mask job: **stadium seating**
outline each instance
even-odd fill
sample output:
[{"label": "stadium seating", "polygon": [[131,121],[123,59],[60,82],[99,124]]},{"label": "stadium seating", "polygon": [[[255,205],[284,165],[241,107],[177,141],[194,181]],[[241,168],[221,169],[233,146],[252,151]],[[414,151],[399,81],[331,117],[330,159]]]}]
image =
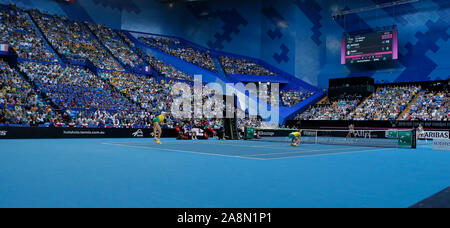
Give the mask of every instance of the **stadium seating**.
[{"label": "stadium seating", "polygon": [[[0,41],[5,44],[9,44],[21,59],[19,67],[31,84],[24,80],[17,71],[2,60],[1,109],[2,123],[29,124],[32,119],[41,124],[52,124],[56,126],[84,126],[127,127],[150,126],[152,117],[161,112],[170,112],[173,99],[170,90],[175,82],[170,79],[193,81],[193,76],[145,51],[143,45],[139,46],[122,31],[116,31],[106,26],[72,20],[61,16],[51,15],[34,10],[30,11],[23,11],[14,7],[0,7]],[[419,86],[398,85],[396,86],[381,86],[367,99],[351,96],[343,97],[312,106],[295,118],[303,120],[394,120],[398,118],[405,120],[448,120],[448,105],[449,95],[447,91],[419,93]],[[177,39],[150,35],[141,35],[136,37],[141,43],[213,72],[217,72],[214,60],[210,52]],[[233,57],[223,54],[217,58],[225,73],[231,75],[277,76],[274,72],[245,57]],[[287,107],[293,107],[317,93],[309,89],[301,88],[297,90],[288,89],[280,91],[280,105]],[[133,73],[134,69],[150,65],[159,75],[169,79],[160,82],[148,75]],[[238,123],[242,126],[267,127],[260,119],[251,120],[247,118]],[[186,120],[178,120],[169,115],[168,120],[169,126],[175,126]],[[77,66],[77,62],[87,62],[94,64],[95,69]],[[203,94],[203,101],[215,93]],[[39,94],[43,94],[47,101],[40,98]],[[60,62],[56,52],[65,62]],[[274,99],[269,99],[267,103],[272,104]],[[51,105],[60,109],[55,111]],[[14,94],[15,90],[22,93]]]},{"label": "stadium seating", "polygon": [[354,120],[395,120],[398,116],[415,96],[420,89],[416,86],[387,86],[385,87],[379,87],[373,95],[364,101],[364,103],[349,115],[347,119]]},{"label": "stadium seating", "polygon": [[182,71],[177,69],[171,65],[166,63],[163,61],[143,52],[140,48],[136,47],[135,43],[128,38],[127,35],[122,32],[121,31],[120,35],[125,42],[131,47],[135,50],[136,54],[142,59],[145,64],[149,64],[154,69],[158,72],[159,75],[169,78],[172,78],[185,80],[192,81],[193,79],[192,75],[190,75]]},{"label": "stadium seating", "polygon": [[32,17],[36,21],[38,26],[43,32],[46,37],[59,54],[63,56],[70,61],[86,62],[88,60],[98,68],[103,69],[122,71],[125,69],[113,58],[99,43],[89,32],[83,23],[71,20],[64,17],[53,15],[43,14],[35,10],[30,12]]},{"label": "stadium seating", "polygon": [[408,112],[403,115],[402,118],[404,120],[410,120],[433,121],[448,121],[450,118],[450,111],[449,107],[450,101],[450,93],[447,91],[440,91],[436,92],[428,91],[419,96]]},{"label": "stadium seating", "polygon": [[106,26],[102,25],[98,25],[90,23],[86,23],[91,30],[99,39],[104,46],[117,58],[125,64],[134,67],[141,65],[143,65],[142,59],[124,42],[119,34],[112,29]]},{"label": "stadium seating", "polygon": [[27,126],[36,126],[40,124],[54,124],[62,122],[61,116],[54,111],[52,107],[42,100],[38,94],[28,82],[24,80],[16,70],[10,67],[7,63],[0,61],[0,124],[8,124],[6,125],[17,124]]},{"label": "stadium seating", "polygon": [[[172,96],[171,89],[174,83],[173,81],[157,81],[146,76],[116,71],[103,71],[97,76],[80,67],[64,66],[57,64],[45,64],[34,62],[25,62],[19,67],[27,76],[53,103],[59,107],[65,118],[60,126],[81,127],[115,127],[119,128],[150,127],[152,119],[161,112],[170,112],[173,101],[177,96]],[[176,120],[171,114],[166,117],[167,126],[174,126],[182,120]],[[203,101],[207,98],[216,94],[213,89],[203,95]],[[207,91],[205,85],[202,90]],[[193,102],[191,108],[195,108]]]},{"label": "stadium seating", "polygon": [[11,45],[20,58],[38,60],[52,62],[56,62],[58,61],[55,55],[45,44],[43,40],[36,31],[26,13],[18,9],[8,7],[10,8],[4,8],[0,10],[0,43]]},{"label": "stadium seating", "polygon": [[358,106],[362,98],[355,95],[354,96],[350,96],[343,98],[331,101],[327,100],[323,103],[312,106],[306,111],[298,116],[296,119],[305,120],[344,120],[348,119],[348,115]]},{"label": "stadium seating", "polygon": [[305,100],[311,96],[314,95],[314,92],[302,88],[300,91],[291,91],[293,90],[285,91],[280,91],[280,96],[282,103],[282,105],[289,107],[292,107]]},{"label": "stadium seating", "polygon": [[153,68],[155,68],[160,74],[161,75],[165,77],[179,79],[191,81],[193,80],[193,76],[186,73],[177,69],[171,65],[167,64],[163,61],[159,60],[152,56],[146,55],[146,59],[150,64]]},{"label": "stadium seating", "polygon": [[[404,85],[402,86],[391,86],[379,87],[373,94],[363,101],[361,103],[361,97],[347,97],[331,101],[327,101],[323,103],[312,106],[306,111],[298,116],[296,119],[305,120],[394,120],[399,116],[418,93],[420,87]],[[438,108],[440,104],[445,102],[445,97],[442,93],[438,95],[441,99],[429,111],[438,117],[442,119],[443,113],[447,112],[445,108],[440,109]],[[411,111],[414,114],[408,114],[409,118],[410,119],[419,115],[421,108],[412,108]],[[424,98],[417,101],[424,104]]]},{"label": "stadium seating", "polygon": [[[279,127],[264,121],[263,120],[260,116],[250,118],[248,114],[245,114],[245,118],[238,118],[237,121],[237,126],[239,130],[244,131],[245,127],[256,128],[262,128],[266,129],[270,128],[274,128]],[[238,111],[241,112],[242,112],[242,110]]]},{"label": "stadium seating", "polygon": [[169,112],[173,100],[170,95],[170,88],[173,84],[173,82],[161,83],[151,78],[149,78],[143,75],[137,75],[128,73],[118,72],[104,72],[99,75],[107,80],[121,92],[126,96],[132,101],[137,104],[143,109],[155,114],[163,112]]},{"label": "stadium seating", "polygon": [[262,75],[275,76],[276,74],[250,60],[246,59],[239,59],[226,56],[223,56],[219,57],[220,62],[226,74],[250,75]]},{"label": "stadium seating", "polygon": [[[47,64],[27,62],[20,65],[21,71],[25,72],[30,80],[34,82],[37,87],[51,99],[54,104],[58,105],[61,110],[72,118],[80,118],[100,112],[115,115],[122,113],[139,113],[139,108],[120,93],[116,91],[107,83],[88,71],[79,67],[65,66],[57,64]],[[122,124],[131,122],[121,115],[117,120]],[[96,119],[98,125],[101,119]]]},{"label": "stadium seating", "polygon": [[30,79],[36,82],[36,85],[39,87],[51,97],[55,103],[64,108],[97,109],[115,110],[118,107],[125,109],[130,107],[129,103],[122,97],[117,94],[114,94],[108,84],[107,84],[85,69],[70,66],[64,67],[58,64],[46,65],[39,63],[28,62],[20,65],[20,69],[27,74]]},{"label": "stadium seating", "polygon": [[[44,83],[36,83],[37,88],[42,89],[61,110],[61,112],[74,118],[80,113],[86,116],[97,110],[113,113],[128,109],[133,105],[138,105],[134,109],[145,109],[157,103],[149,103],[142,94],[137,94],[137,89],[123,81],[139,78],[145,78],[141,75],[137,75],[124,72],[124,66],[136,67],[150,65],[163,77],[193,81],[191,75],[144,52],[123,32],[117,32],[107,26],[75,21],[64,17],[40,12],[32,9],[29,14],[45,37],[66,63],[71,64],[89,61],[103,73],[98,74],[109,83],[103,84],[96,80],[91,87],[84,88],[79,84],[70,82],[55,82],[63,84],[50,87]],[[139,37],[140,41],[152,47],[213,72],[217,71],[214,61],[208,51],[195,48],[178,40],[153,36]],[[236,68],[235,73],[258,75],[276,75],[249,60],[241,59],[233,59]],[[31,67],[31,69],[36,70],[41,74],[45,70],[68,71],[76,75],[90,75],[91,80],[95,78],[96,71],[92,73],[87,69],[83,69],[70,65],[65,66],[53,65],[49,68],[62,67],[62,69],[45,69],[50,66],[42,62],[39,67]],[[281,104],[291,107],[311,95],[307,90],[298,92],[288,90],[282,94]],[[123,95],[126,100],[122,103],[127,107],[122,107],[118,110],[113,109],[115,102],[104,103],[108,93],[103,90],[113,90],[118,88],[118,95]],[[36,63],[25,63],[20,66],[32,80],[50,80],[26,70],[25,66],[40,65]],[[90,102],[81,102],[83,94],[76,93],[77,89],[81,91],[91,91],[102,90],[101,94],[90,95]],[[30,58],[34,60],[47,60],[49,59]],[[62,91],[71,93],[71,95],[64,95]],[[156,110],[149,110],[152,115]],[[135,81],[131,80],[138,85],[143,85]],[[168,97],[167,90],[163,95]],[[55,55],[51,50],[47,53]],[[122,88],[128,85],[130,88]],[[79,120],[76,124],[80,124]]]},{"label": "stadium seating", "polygon": [[164,52],[191,63],[213,72],[217,72],[216,65],[215,67],[214,61],[208,51],[197,50],[190,46],[186,45],[181,42],[177,40],[165,38],[144,36],[139,37],[139,41],[151,47],[156,48]]}]

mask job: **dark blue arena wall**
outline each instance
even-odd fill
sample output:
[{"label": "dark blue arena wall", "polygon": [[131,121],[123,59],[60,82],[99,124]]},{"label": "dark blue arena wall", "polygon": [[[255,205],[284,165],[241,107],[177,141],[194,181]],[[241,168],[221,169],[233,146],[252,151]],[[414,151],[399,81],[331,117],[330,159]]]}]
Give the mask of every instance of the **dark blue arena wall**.
[{"label": "dark blue arena wall", "polygon": [[[362,76],[371,76],[379,83],[438,80],[450,78],[450,63],[447,59],[450,52],[449,32],[450,20],[450,0],[424,0],[414,3],[346,16],[344,20],[332,20],[331,15],[338,9],[353,9],[387,2],[390,0],[349,0],[345,1],[331,0],[263,0],[225,1],[178,3],[171,8],[167,5],[151,0],[75,0],[74,4],[58,0],[0,0],[4,4],[13,3],[24,8],[37,8],[43,11],[64,15],[75,19],[105,24],[114,28],[177,36],[216,50],[234,53],[259,58],[305,81],[323,88],[328,88],[328,78]],[[340,41],[343,32],[393,25],[397,24],[399,31],[399,61],[368,68],[363,65],[351,68],[340,64]]]}]

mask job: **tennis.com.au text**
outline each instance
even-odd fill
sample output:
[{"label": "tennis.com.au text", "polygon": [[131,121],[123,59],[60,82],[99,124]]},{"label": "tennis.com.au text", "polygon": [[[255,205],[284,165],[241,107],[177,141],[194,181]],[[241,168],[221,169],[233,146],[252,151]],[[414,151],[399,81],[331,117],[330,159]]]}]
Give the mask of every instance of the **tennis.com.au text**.
[{"label": "tennis.com.au text", "polygon": [[222,224],[243,224],[248,223],[246,224],[255,223],[271,223],[272,219],[271,217],[271,213],[218,213],[214,215],[210,214],[190,214],[186,212],[177,216],[177,223],[194,224],[201,224],[206,226],[219,223]]}]

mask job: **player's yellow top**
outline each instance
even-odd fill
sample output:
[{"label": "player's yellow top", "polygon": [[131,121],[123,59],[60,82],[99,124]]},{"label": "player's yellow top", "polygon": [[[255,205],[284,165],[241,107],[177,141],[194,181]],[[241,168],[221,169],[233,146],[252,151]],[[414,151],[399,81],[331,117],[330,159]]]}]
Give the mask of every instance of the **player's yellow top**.
[{"label": "player's yellow top", "polygon": [[162,122],[164,121],[164,115],[160,115],[156,117],[161,121],[159,122]]},{"label": "player's yellow top", "polygon": [[301,134],[300,132],[293,132],[289,134],[289,138],[292,142],[291,146],[297,146],[297,144],[295,142],[299,143],[300,138]]},{"label": "player's yellow top", "polygon": [[296,138],[300,138],[301,134],[300,132],[293,132],[289,134],[289,138],[292,139]]},{"label": "player's yellow top", "polygon": [[154,118],[153,118],[152,122],[155,123],[162,123],[164,120],[164,116],[162,113],[161,115],[157,116]]}]

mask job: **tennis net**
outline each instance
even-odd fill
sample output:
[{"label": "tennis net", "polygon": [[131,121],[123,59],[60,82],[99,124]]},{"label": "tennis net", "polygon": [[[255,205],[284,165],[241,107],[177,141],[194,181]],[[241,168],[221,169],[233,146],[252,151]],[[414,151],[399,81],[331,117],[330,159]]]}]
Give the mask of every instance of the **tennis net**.
[{"label": "tennis net", "polygon": [[[340,130],[308,129],[284,131],[282,136],[278,131],[277,137],[266,137],[263,135],[271,135],[264,132],[264,130],[247,128],[246,131],[246,137],[250,140],[272,142],[290,142],[289,133],[297,131],[301,133],[300,142],[306,144],[319,144],[342,145],[364,146],[371,147],[403,148],[416,148],[416,137],[414,129],[407,129],[369,130],[355,130],[351,132],[348,130]],[[250,136],[254,134],[254,138]]]}]

